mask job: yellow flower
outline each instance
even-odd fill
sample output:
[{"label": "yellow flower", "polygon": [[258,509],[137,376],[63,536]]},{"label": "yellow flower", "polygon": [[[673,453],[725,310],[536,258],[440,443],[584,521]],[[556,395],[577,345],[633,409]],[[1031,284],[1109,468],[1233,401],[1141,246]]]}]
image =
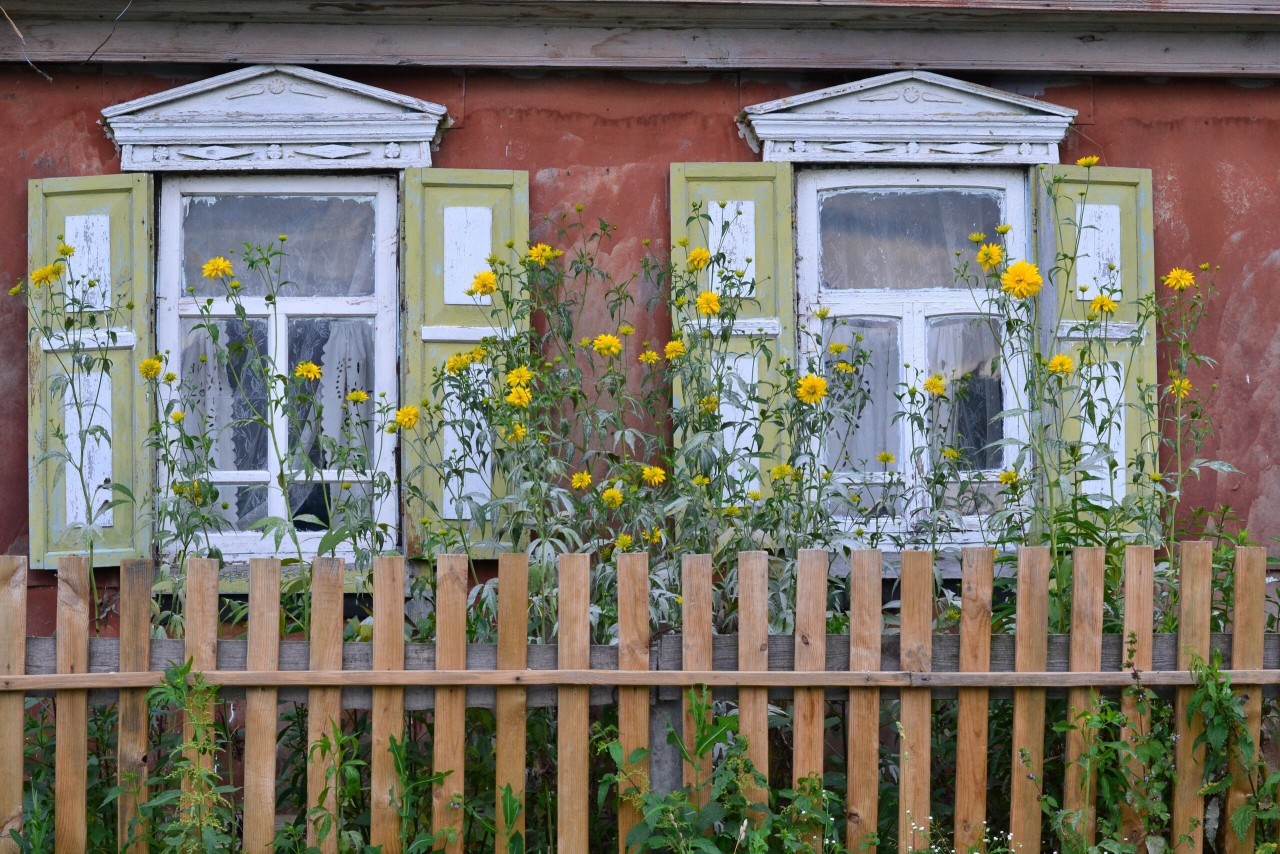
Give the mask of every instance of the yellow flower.
[{"label": "yellow flower", "polygon": [[516,386],[511,388],[506,396],[505,400],[509,403],[519,408],[527,408],[532,401],[532,396],[527,387],[521,386]]},{"label": "yellow flower", "polygon": [[815,316],[819,319],[826,319],[830,314],[830,308],[825,306],[815,309]]},{"label": "yellow flower", "polygon": [[497,289],[497,283],[496,274],[491,270],[485,270],[476,274],[470,287],[467,292],[472,295],[487,296],[492,295]]},{"label": "yellow flower", "polygon": [[996,226],[995,230],[1000,236],[1006,235],[1010,232],[1012,228],[1011,224],[1005,223]]},{"label": "yellow flower", "polygon": [[813,374],[809,374],[796,381],[796,396],[803,404],[815,405],[822,401],[827,395],[827,381],[823,378]]},{"label": "yellow flower", "polygon": [[721,310],[721,306],[719,294],[713,291],[704,291],[698,294],[696,302],[697,313],[704,315],[718,315]]},{"label": "yellow flower", "polygon": [[138,367],[138,371],[141,377],[146,380],[153,380],[159,377],[163,369],[163,362],[157,357],[149,357],[141,361]]},{"label": "yellow flower", "polygon": [[1002,290],[1019,299],[1025,299],[1034,296],[1039,293],[1043,284],[1043,280],[1036,266],[1024,260],[1019,260],[1008,267],[1001,276],[1001,282]]},{"label": "yellow flower", "polygon": [[621,504],[623,500],[622,492],[619,489],[611,487],[603,491],[601,495],[601,499],[606,506],[612,509],[617,509]]},{"label": "yellow flower", "polygon": [[840,342],[834,342],[829,344],[827,348],[828,353],[833,356],[838,356],[848,351],[848,345]]},{"label": "yellow flower", "polygon": [[657,353],[651,350],[646,350],[638,356],[639,361],[647,365],[654,365],[659,361],[659,357]]},{"label": "yellow flower", "polygon": [[1117,307],[1116,301],[1106,294],[1100,294],[1092,300],[1089,307],[1089,313],[1093,315],[1108,314],[1114,313]]},{"label": "yellow flower", "polygon": [[618,550],[625,551],[631,548],[633,544],[633,539],[631,535],[624,533],[617,536],[616,541],[616,546]]},{"label": "yellow flower", "polygon": [[762,499],[763,495],[760,490],[750,490],[747,494],[747,498],[752,501],[758,501]]},{"label": "yellow flower", "polygon": [[692,481],[693,485],[701,487],[704,487],[710,484],[710,478],[702,474],[693,476]]},{"label": "yellow flower", "polygon": [[888,451],[883,451],[876,455],[876,461],[885,465],[890,465],[896,462],[896,458],[895,455]]},{"label": "yellow flower", "polygon": [[1096,155],[1089,155],[1080,158],[1076,161],[1076,165],[1080,167],[1090,168],[1096,165],[1099,161],[1099,157]]},{"label": "yellow flower", "polygon": [[1160,472],[1158,471],[1153,471],[1148,474],[1149,479],[1153,482],[1157,483],[1161,482],[1165,476]]},{"label": "yellow flower", "polygon": [[726,517],[735,517],[739,515],[741,511],[741,507],[735,504],[736,505],[729,505],[724,508],[723,512]]},{"label": "yellow flower", "polygon": [[368,392],[360,389],[353,389],[347,394],[345,399],[348,402],[357,404],[366,402],[369,398]]},{"label": "yellow flower", "polygon": [[322,369],[314,363],[309,361],[305,361],[296,365],[294,373],[295,377],[301,378],[310,381],[316,381],[322,378]]},{"label": "yellow flower", "polygon": [[60,239],[57,246],[57,252],[59,256],[68,258],[74,255],[76,251],[74,247],[67,244]]},{"label": "yellow flower", "polygon": [[946,379],[940,374],[934,374],[926,379],[923,384],[925,391],[934,396],[939,396],[945,393],[946,389]]},{"label": "yellow flower", "polygon": [[207,261],[202,268],[202,276],[207,279],[214,279],[220,277],[230,277],[233,273],[233,269],[230,261],[224,257],[220,256],[215,256]]},{"label": "yellow flower", "polygon": [[950,461],[954,461],[959,459],[961,455],[960,451],[956,447],[947,446],[942,449],[942,454],[943,458]]},{"label": "yellow flower", "polygon": [[420,413],[418,407],[410,404],[396,410],[394,417],[394,422],[399,428],[406,429],[412,429],[418,421]]},{"label": "yellow flower", "polygon": [[688,237],[682,237],[676,240],[676,245],[683,247],[687,247],[690,241]]},{"label": "yellow flower", "polygon": [[53,263],[39,268],[31,273],[30,282],[33,287],[40,287],[51,284],[62,272],[62,265],[58,262]]},{"label": "yellow flower", "polygon": [[1073,358],[1065,354],[1056,354],[1047,363],[1047,370],[1051,373],[1066,376],[1072,374],[1075,369],[1075,364]]},{"label": "yellow flower", "polygon": [[9,296],[17,296],[21,294],[22,290],[22,285],[23,284],[19,283],[10,288],[8,292]]},{"label": "yellow flower", "polygon": [[584,490],[590,487],[592,483],[592,475],[586,471],[573,474],[571,480],[571,485],[573,489]]},{"label": "yellow flower", "polygon": [[646,536],[647,540],[652,544],[656,545],[662,542],[662,529],[655,527],[650,530]]},{"label": "yellow flower", "polygon": [[1018,473],[1012,469],[1001,471],[998,477],[999,481],[1002,485],[1009,486],[1015,485],[1019,479]]},{"label": "yellow flower", "polygon": [[1192,389],[1190,381],[1185,377],[1177,377],[1172,380],[1169,387],[1169,392],[1180,399],[1184,399],[1188,397]]},{"label": "yellow flower", "polygon": [[984,232],[976,231],[968,234],[968,240],[975,244],[982,244],[986,239],[987,236]]},{"label": "yellow flower", "polygon": [[643,466],[641,476],[644,483],[651,487],[656,487],[661,485],[666,482],[667,477],[665,472],[661,467],[655,466]]},{"label": "yellow flower", "polygon": [[618,329],[618,334],[625,337],[633,335],[635,332],[635,327],[629,323],[621,323]]},{"label": "yellow flower", "polygon": [[513,443],[518,443],[524,440],[527,435],[527,428],[522,422],[515,422],[507,432],[507,439]]},{"label": "yellow flower", "polygon": [[525,365],[520,365],[509,372],[506,378],[506,382],[509,387],[526,387],[531,382],[533,375],[531,371]]},{"label": "yellow flower", "polygon": [[1004,258],[1004,248],[998,244],[988,243],[981,246],[976,255],[976,260],[983,270],[989,272],[996,268]]},{"label": "yellow flower", "polygon": [[707,248],[703,247],[697,247],[690,251],[687,258],[687,269],[690,271],[699,271],[705,268],[710,264],[711,258],[711,254]]},{"label": "yellow flower", "polygon": [[1173,268],[1167,275],[1162,278],[1162,282],[1171,289],[1179,292],[1184,291],[1195,285],[1195,277],[1193,273],[1183,268]]},{"label": "yellow flower", "polygon": [[185,419],[185,412],[181,410],[175,410],[170,414],[170,418],[174,424],[179,424]]},{"label": "yellow flower", "polygon": [[666,344],[664,350],[664,356],[669,362],[686,355],[686,348],[683,342],[679,340],[673,340]]},{"label": "yellow flower", "polygon": [[165,373],[163,377],[163,381],[167,383],[173,383],[177,378],[177,374],[171,371]]},{"label": "yellow flower", "polygon": [[784,463],[773,466],[770,472],[771,479],[775,481],[787,478],[794,473],[793,467]]},{"label": "yellow flower", "polygon": [[456,375],[471,365],[474,359],[471,353],[460,353],[449,357],[446,361],[445,368],[446,372],[452,375]]},{"label": "yellow flower", "polygon": [[855,372],[854,366],[850,362],[841,360],[835,363],[834,368],[837,372],[848,374],[851,374]]},{"label": "yellow flower", "polygon": [[553,249],[547,244],[543,243],[539,243],[529,249],[527,259],[544,267],[547,262],[564,253]]},{"label": "yellow flower", "polygon": [[593,349],[599,354],[606,357],[613,357],[619,355],[622,350],[622,345],[620,339],[616,336],[611,334],[603,333],[595,337],[592,343]]},{"label": "yellow flower", "polygon": [[699,410],[704,414],[715,414],[718,410],[720,401],[716,395],[706,395],[699,400]]}]

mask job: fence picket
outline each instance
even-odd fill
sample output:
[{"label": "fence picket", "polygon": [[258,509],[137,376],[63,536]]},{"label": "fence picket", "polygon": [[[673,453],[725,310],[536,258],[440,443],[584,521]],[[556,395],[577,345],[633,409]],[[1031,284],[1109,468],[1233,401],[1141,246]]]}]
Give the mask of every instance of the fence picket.
[{"label": "fence picket", "polygon": [[[618,557],[617,574],[619,617],[618,628],[619,638],[618,665],[619,671],[649,671],[649,623],[648,555],[644,553],[627,553]],[[649,748],[650,689],[646,687],[625,687],[618,690],[619,739],[624,759],[629,759],[636,750]],[[639,820],[637,808],[625,798],[620,801],[618,812],[619,852],[626,854],[626,837]],[[627,762],[624,767],[625,773],[639,775],[643,780],[648,780],[649,764],[647,756],[638,763]]]},{"label": "fence picket", "polygon": [[[120,793],[117,800],[117,837],[122,845],[138,835],[139,805],[147,800],[147,769],[145,760],[150,719],[145,689],[121,690],[118,701],[117,776]],[[123,561],[120,578],[120,599],[119,668],[121,672],[149,671],[150,666],[151,588],[153,580],[153,564],[148,560]],[[142,838],[136,838],[124,848],[129,854],[145,854],[148,845]]]},{"label": "fence picket", "polygon": [[[193,559],[188,562],[187,577],[188,587],[184,625],[185,639],[185,654],[190,661],[192,673],[203,673],[216,669],[216,661],[218,622],[218,583],[219,561],[211,559]],[[213,756],[192,750],[188,755],[189,761],[207,771],[213,768]],[[194,732],[189,718],[184,723],[185,738],[190,741]],[[203,709],[202,714],[212,712]],[[184,790],[190,784],[184,782]]]},{"label": "fence picket", "polygon": [[[1070,636],[1070,669],[1075,672],[1097,672],[1101,666],[1102,644],[1103,593],[1105,584],[1105,549],[1098,547],[1074,549]],[[1074,821],[1075,831],[1086,846],[1093,845],[1096,828],[1096,772],[1089,773],[1082,763],[1094,740],[1094,732],[1085,726],[1081,716],[1087,716],[1097,705],[1097,692],[1092,687],[1070,689],[1068,693],[1068,723],[1072,728],[1066,732],[1066,768],[1063,803],[1065,810],[1078,816]]]},{"label": "fence picket", "polygon": [[[0,854],[15,854],[19,849],[9,832],[21,829],[23,813],[23,787],[24,735],[24,696],[19,692],[0,692],[0,768],[10,769],[8,773],[0,774]],[[0,626],[9,627],[0,633],[0,677],[23,674],[25,670],[27,611],[27,565],[25,557],[5,555],[0,557]]]},{"label": "fence picket", "polygon": [[[522,839],[525,831],[524,811],[527,745],[526,693],[523,687],[498,688],[496,700],[496,771],[495,775],[497,832],[496,843],[498,854],[508,854],[508,839],[517,833]],[[499,561],[497,665],[500,669],[521,670],[527,667],[528,619],[528,559],[526,554],[501,554]],[[503,807],[504,791],[508,785],[521,808],[512,825],[508,827]]]},{"label": "fence picket", "polygon": [[[765,671],[769,669],[768,654],[769,632],[768,609],[768,557],[765,552],[751,551],[738,554],[739,603],[738,608],[738,670],[743,671]],[[741,688],[738,692],[740,733],[746,738],[748,758],[767,780],[769,772],[768,727],[768,699],[767,688]],[[766,787],[750,789],[744,793],[750,804],[768,804],[769,791]]]},{"label": "fence picket", "polygon": [[[1131,660],[1131,668],[1143,674],[1152,669],[1154,618],[1154,548],[1147,546],[1129,546],[1125,555],[1124,614],[1123,630],[1126,646],[1126,658]],[[1122,712],[1128,723],[1123,734],[1125,739],[1134,745],[1149,733],[1150,717],[1134,696],[1125,691],[1121,703]],[[1144,816],[1126,803],[1121,805],[1121,824],[1123,840],[1138,846],[1145,844]],[[1131,753],[1128,762],[1129,772],[1134,779],[1141,779],[1146,773],[1143,763],[1137,755]]]},{"label": "fence picket", "polygon": [[[461,854],[464,830],[464,813],[456,804],[464,793],[465,729],[466,696],[464,687],[443,687],[436,690],[434,753],[434,769],[437,774],[447,773],[446,777],[433,787],[433,830],[438,833],[452,829],[457,833],[453,841],[445,843],[441,849],[449,854]],[[440,555],[437,566],[436,609],[436,670],[466,670],[468,566],[466,555]]]},{"label": "fence picket", "polygon": [[[86,790],[87,754],[87,691],[80,689],[58,690],[55,699],[55,854],[82,854],[87,848],[87,813]],[[87,673],[88,668],[88,637],[92,603],[90,599],[90,566],[84,556],[65,556],[59,559],[56,646],[57,672],[67,674]]]},{"label": "fence picket", "polygon": [[[928,688],[903,688],[900,694],[900,792],[899,847],[910,852],[928,847],[930,834],[930,795],[932,694]],[[902,597],[900,666],[904,671],[927,672],[932,669],[932,633],[935,598],[933,583],[932,553],[912,550],[902,553],[901,588]]]},{"label": "fence picket", "polygon": [[[797,557],[795,610],[795,671],[819,672],[825,670],[826,606],[828,554],[820,550],[800,550]],[[820,689],[805,688],[794,691],[793,738],[793,784],[810,775],[823,775],[823,761],[825,692]]]},{"label": "fence picket", "polygon": [[[392,739],[403,741],[405,727],[403,687],[380,687],[373,689],[371,719],[370,805],[371,845],[380,846],[382,854],[397,854],[401,851],[400,818],[397,807],[402,795],[392,749]],[[403,556],[378,556],[372,564],[373,610],[373,666],[375,670],[396,671],[404,670],[405,648],[405,564]]]},{"label": "fence picket", "polygon": [[[1234,571],[1234,610],[1231,665],[1233,669],[1261,669],[1263,664],[1266,594],[1266,549],[1261,547],[1242,547],[1237,550]],[[1253,768],[1239,767],[1239,762],[1233,762],[1230,773],[1233,781],[1227,796],[1224,822],[1229,829],[1225,833],[1224,851],[1228,854],[1243,854],[1255,851],[1253,826],[1243,837],[1237,835],[1230,819],[1235,810],[1246,803],[1256,783]],[[1243,692],[1243,708],[1250,737],[1256,749],[1260,749],[1262,702],[1261,691],[1258,686],[1233,684],[1233,689]]]},{"label": "fence picket", "polygon": [[[1045,691],[1037,688],[1017,688],[1014,693],[1014,715],[1013,719],[1010,834],[1010,849],[1033,851],[1040,848],[1041,816],[1040,802],[1044,756]],[[1016,610],[1016,656],[1015,669],[1019,672],[1042,672],[1046,669],[1048,640],[1048,589],[1049,553],[1047,547],[1024,547],[1019,550]]]},{"label": "fence picket", "polygon": [[[279,724],[277,689],[267,688],[246,688],[245,768],[243,839],[245,850],[256,854],[272,850],[275,831],[276,787],[276,736]],[[254,559],[250,561],[250,581],[247,666],[254,670],[273,671],[278,668],[280,636],[280,561],[273,559]]]},{"label": "fence picket", "polygon": [[[864,851],[874,854],[878,820],[879,778],[879,738],[871,736],[880,729],[880,692],[878,688],[856,688],[849,691],[847,723],[847,847],[854,851]],[[858,550],[851,554],[849,583],[850,593],[849,615],[850,623],[850,671],[880,671],[882,640],[882,556],[879,550]]]},{"label": "fence picket", "polygon": [[[1204,799],[1198,792],[1203,784],[1204,747],[1194,745],[1203,731],[1203,717],[1197,712],[1188,719],[1194,687],[1179,687],[1175,695],[1175,778],[1171,811],[1172,851],[1198,853],[1203,850]],[[1178,645],[1178,669],[1190,669],[1196,657],[1207,661],[1209,654],[1212,595],[1212,545],[1205,541],[1182,543],[1180,551],[1180,603]]]},{"label": "fence picket", "polygon": [[[584,686],[565,686],[558,689],[557,738],[558,747],[557,776],[557,851],[587,851],[589,846],[588,819],[590,807],[589,750],[590,689]],[[557,664],[560,669],[588,669],[590,664],[590,630],[589,615],[590,593],[590,559],[585,554],[559,556],[559,592]]]},{"label": "fence picket", "polygon": [[[712,563],[710,554],[684,555],[682,563],[682,665],[685,671],[708,671],[712,669]],[[713,768],[710,755],[694,763],[684,763],[684,783],[693,788],[700,781],[707,780]],[[693,746],[695,739],[695,722],[686,697],[684,719],[684,738],[686,745]],[[707,802],[705,790],[695,789],[694,803],[701,805]]]},{"label": "fence picket", "polygon": [[[956,851],[982,850],[984,844],[986,808],[989,696],[987,689],[976,688],[958,690],[954,842]],[[962,555],[962,574],[959,669],[965,672],[984,672],[989,671],[992,607],[994,554],[990,547],[964,548]]]},{"label": "fence picket", "polygon": [[[341,726],[341,688],[321,687],[309,690],[308,730],[307,795],[308,810],[321,807],[323,812],[308,824],[307,845],[317,847],[322,854],[336,854],[338,850],[336,757],[335,730]],[[336,558],[315,558],[312,566],[309,664],[312,670],[342,670],[343,588],[344,560]],[[327,752],[317,749],[317,744],[328,741],[331,749]],[[323,833],[327,816],[331,824],[327,833]]]}]

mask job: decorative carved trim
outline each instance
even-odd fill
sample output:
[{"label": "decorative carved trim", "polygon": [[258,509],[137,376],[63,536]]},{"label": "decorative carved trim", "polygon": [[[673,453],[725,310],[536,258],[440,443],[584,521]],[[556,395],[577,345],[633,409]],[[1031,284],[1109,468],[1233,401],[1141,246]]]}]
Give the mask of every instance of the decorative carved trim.
[{"label": "decorative carved trim", "polygon": [[432,148],[449,119],[443,106],[368,86],[299,66],[254,66],[104,109],[106,132],[120,145],[124,171],[235,171],[309,169],[396,169],[430,165]]}]

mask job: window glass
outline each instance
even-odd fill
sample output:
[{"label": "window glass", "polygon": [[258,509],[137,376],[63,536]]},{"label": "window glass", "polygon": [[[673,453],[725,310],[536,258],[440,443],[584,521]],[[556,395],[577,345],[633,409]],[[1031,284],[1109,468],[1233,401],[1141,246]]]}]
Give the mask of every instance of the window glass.
[{"label": "window glass", "polygon": [[943,437],[943,442],[964,452],[964,458],[973,468],[990,470],[1001,467],[1002,450],[989,444],[1004,437],[1003,420],[995,416],[1004,409],[1001,376],[996,358],[999,354],[999,341],[991,320],[983,317],[945,317],[930,321],[928,336],[930,373],[940,374],[947,380],[951,405],[944,418],[947,435]]},{"label": "window glass", "polygon": [[[896,319],[854,318],[827,321],[823,340],[868,349],[871,355],[860,379],[869,393],[869,399],[857,424],[850,424],[846,418],[837,418],[831,428],[827,445],[827,465],[834,471],[868,470],[883,471],[886,466],[876,462],[876,457],[887,450],[897,456],[899,449],[896,428],[890,423],[897,408],[895,394],[898,389],[902,358],[899,344],[900,324]],[[892,472],[898,469],[897,460],[886,468]]]}]

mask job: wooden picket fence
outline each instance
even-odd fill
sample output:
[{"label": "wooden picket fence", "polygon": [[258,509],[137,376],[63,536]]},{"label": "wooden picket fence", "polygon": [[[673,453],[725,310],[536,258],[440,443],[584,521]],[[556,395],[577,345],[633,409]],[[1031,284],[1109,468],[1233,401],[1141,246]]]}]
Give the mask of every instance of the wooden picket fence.
[{"label": "wooden picket fence", "polygon": [[[525,555],[500,557],[498,644],[467,645],[468,560],[465,556],[443,555],[436,564],[436,643],[404,643],[404,559],[383,556],[373,565],[373,643],[343,643],[343,565],[336,559],[314,561],[310,641],[280,641],[279,561],[252,561],[247,638],[219,639],[217,562],[193,560],[188,568],[185,640],[151,640],[152,565],[139,560],[122,567],[119,638],[90,638],[90,579],[86,560],[66,557],[59,566],[56,638],[23,638],[27,570],[22,558],[0,557],[0,819],[6,834],[0,852],[15,850],[6,833],[21,823],[24,694],[53,694],[56,711],[56,851],[83,852],[86,838],[86,722],[89,703],[119,700],[119,774],[144,773],[148,727],[146,690],[160,682],[166,663],[188,659],[212,683],[245,696],[244,849],[269,849],[275,826],[276,741],[279,702],[306,700],[312,742],[331,728],[345,705],[372,709],[372,843],[399,852],[395,770],[388,744],[404,734],[406,709],[431,707],[435,769],[451,772],[432,792],[434,828],[461,827],[463,814],[450,803],[464,788],[465,711],[468,705],[493,703],[497,724],[496,789],[525,794],[527,707],[552,704],[558,711],[558,851],[587,852],[591,788],[588,748],[591,705],[616,700],[623,755],[648,745],[652,688],[702,686],[736,690],[741,726],[756,766],[768,769],[768,704],[782,691],[793,698],[793,774],[797,779],[824,769],[824,718],[832,703],[843,706],[847,730],[848,845],[856,851],[877,826],[882,690],[898,691],[899,829],[903,850],[926,847],[931,799],[930,760],[932,701],[942,695],[958,697],[954,838],[957,851],[979,844],[987,811],[988,718],[992,691],[1012,689],[1014,750],[1010,818],[1014,846],[1039,850],[1047,693],[1065,688],[1072,717],[1092,703],[1098,690],[1132,685],[1129,655],[1145,686],[1176,688],[1177,784],[1172,796],[1172,826],[1192,838],[1177,851],[1203,849],[1199,720],[1187,721],[1192,659],[1224,646],[1234,684],[1245,689],[1249,728],[1260,735],[1261,687],[1280,684],[1278,661],[1264,667],[1265,551],[1245,547],[1236,552],[1233,635],[1210,636],[1212,564],[1209,543],[1181,545],[1180,634],[1153,635],[1153,550],[1134,546],[1125,555],[1124,635],[1103,634],[1104,553],[1099,548],[1075,551],[1070,637],[1048,635],[1049,555],[1045,548],[1023,548],[1017,562],[1016,634],[992,636],[993,552],[979,548],[964,550],[960,633],[933,635],[936,604],[932,558],[926,551],[902,554],[900,628],[883,632],[881,554],[865,550],[851,556],[849,635],[827,635],[828,555],[805,550],[798,558],[794,637],[769,636],[767,559],[763,551],[739,554],[738,635],[717,637],[712,630],[713,562],[704,554],[683,558],[683,632],[650,641],[648,556],[631,552],[618,557],[618,643],[613,647],[590,645],[588,556],[567,555],[559,563],[559,636],[555,645],[528,645],[528,575]],[[1065,808],[1081,811],[1080,832],[1090,839],[1096,815],[1078,759],[1088,748],[1086,732],[1071,732],[1066,742]],[[317,753],[308,768],[309,804],[320,802],[327,761]],[[117,820],[123,832],[136,817],[144,790],[119,798]],[[1228,799],[1228,812],[1246,797],[1249,781],[1240,773]],[[625,802],[619,812],[621,840],[638,817]],[[1253,840],[1230,837],[1230,851],[1253,851]],[[1145,721],[1132,705],[1127,714],[1139,729]],[[331,834],[321,850],[337,851]]]}]

